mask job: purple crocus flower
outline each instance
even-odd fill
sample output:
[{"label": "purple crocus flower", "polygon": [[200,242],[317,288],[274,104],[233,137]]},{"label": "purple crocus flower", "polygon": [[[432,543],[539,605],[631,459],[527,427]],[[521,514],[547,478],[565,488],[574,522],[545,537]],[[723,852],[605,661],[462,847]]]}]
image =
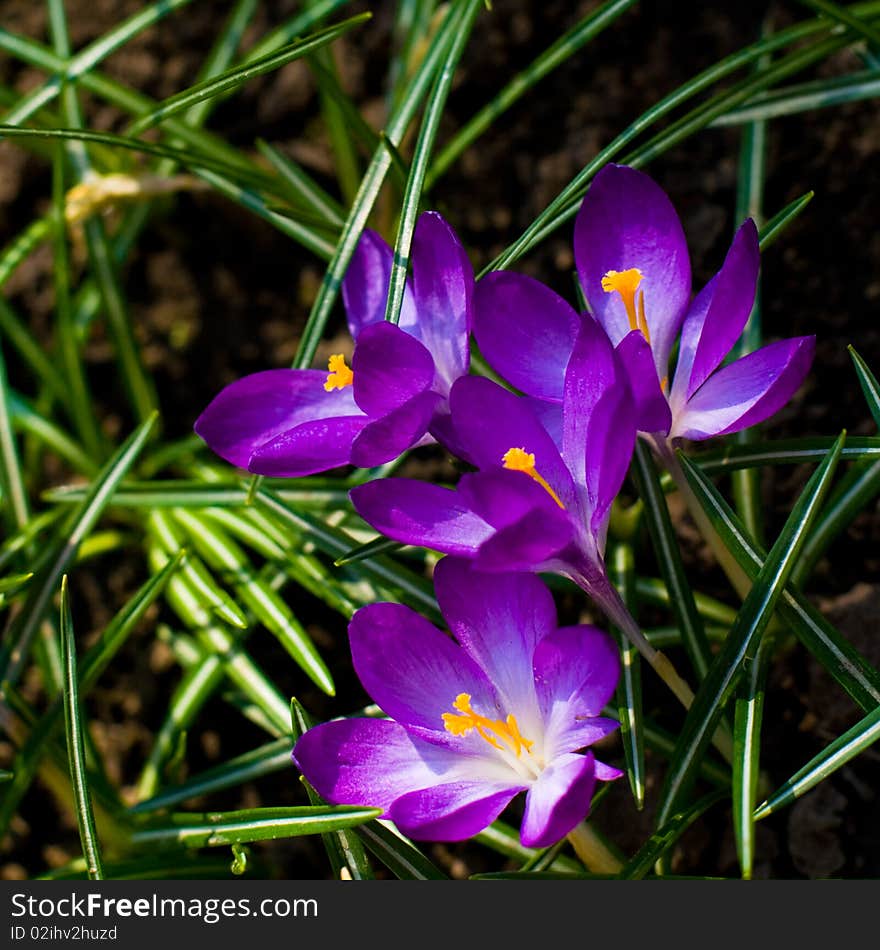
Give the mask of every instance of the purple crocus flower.
[{"label": "purple crocus flower", "polygon": [[[742,333],[754,303],[759,266],[758,232],[752,219],[746,219],[737,232],[720,270],[690,303],[691,269],[683,228],[667,195],[646,174],[625,166],[608,165],[599,172],[584,199],[575,223],[574,248],[577,271],[589,308],[619,350],[629,370],[637,400],[640,430],[673,439],[699,440],[735,432],[765,420],[787,402],[802,383],[811,365],[815,336],[782,339],[721,367]],[[674,374],[670,382],[670,354],[680,331],[680,342]]]},{"label": "purple crocus flower", "polygon": [[638,629],[607,576],[603,556],[611,507],[626,475],[636,437],[634,409],[624,370],[607,337],[593,321],[582,321],[560,387],[559,412],[545,414],[553,419],[550,432],[534,409],[543,403],[522,398],[484,377],[466,376],[455,382],[450,395],[451,417],[460,452],[478,471],[463,474],[455,489],[406,478],[380,478],[354,488],[349,494],[358,513],[379,532],[398,541],[472,559],[479,570],[553,572],[571,578],[592,596],[615,621],[638,637]]},{"label": "purple crocus flower", "polygon": [[355,344],[350,368],[341,353],[330,356],[328,371],[313,369],[274,369],[251,374],[226,386],[198,417],[194,429],[213,451],[229,463],[258,474],[285,477],[309,475],[347,464],[369,467],[388,462],[415,445],[449,437],[448,395],[453,382],[468,371],[474,275],[465,251],[450,225],[436,212],[424,212],[418,220],[413,239],[411,277],[407,282],[399,325],[383,320],[394,253],[376,232],[365,230],[347,270],[342,289],[348,325]]},{"label": "purple crocus flower", "polygon": [[588,747],[614,732],[619,723],[599,715],[615,689],[619,673],[618,651],[610,636],[590,625],[558,627],[553,597],[538,577],[506,574],[484,575],[463,559],[445,557],[435,566],[435,595],[454,640],[406,606],[390,603],[371,604],[357,611],[348,625],[354,668],[365,689],[389,719],[357,718],[333,720],[309,729],[296,744],[292,757],[307,779],[328,802],[379,807],[403,834],[417,840],[457,841],[471,837],[490,825],[521,791],[526,793],[520,836],[525,847],[546,847],[566,836],[587,816],[596,782],[619,778],[621,771],[598,761]]},{"label": "purple crocus flower", "polygon": [[[759,263],[758,236],[751,218],[739,228],[720,270],[691,303],[691,268],[683,228],[667,195],[646,174],[625,166],[607,165],[598,173],[584,199],[575,223],[574,246],[577,273],[592,316],[604,329],[625,365],[636,405],[637,429],[664,448],[676,439],[699,440],[735,432],[763,421],[785,404],[801,384],[813,359],[815,337],[785,338],[721,367],[742,332],[754,302]],[[547,415],[560,403],[565,369],[582,317],[551,289],[524,275],[496,271],[483,278],[476,287],[474,333],[481,351],[492,367],[524,393],[545,403]],[[670,384],[670,357],[680,333],[678,356]]]}]

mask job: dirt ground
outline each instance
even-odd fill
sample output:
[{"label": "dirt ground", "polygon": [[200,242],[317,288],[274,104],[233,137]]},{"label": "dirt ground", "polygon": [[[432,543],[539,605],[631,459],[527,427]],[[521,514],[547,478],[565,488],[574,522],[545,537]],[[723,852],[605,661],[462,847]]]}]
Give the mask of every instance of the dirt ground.
[{"label": "dirt ground", "polygon": [[[808,209],[763,256],[763,328],[767,340],[809,333],[818,335],[814,371],[798,395],[763,430],[774,438],[874,431],[845,347],[851,343],[874,370],[880,372],[880,105],[871,100],[776,120],[769,126],[765,207],[768,217],[810,189],[816,194]],[[661,96],[756,37],[767,2],[688,3],[640,4],[510,111],[439,181],[428,203],[451,221],[479,269],[510,242],[600,148]],[[216,194],[181,194],[142,236],[124,272],[125,286],[144,356],[157,384],[168,437],[185,435],[202,408],[224,384],[247,372],[289,365],[323,270],[320,260]],[[868,877],[880,875],[880,760],[870,749],[794,806],[758,825],[756,876],[769,878]],[[439,134],[442,142],[513,75],[596,3],[566,0],[498,0],[478,19]],[[733,230],[739,130],[705,130],[652,162],[647,170],[668,191],[680,213],[692,250],[696,288],[719,267]],[[800,647],[775,661],[766,700],[763,761],[773,788],[859,717],[852,704]],[[215,111],[209,126],[246,149],[259,137],[292,155],[332,189],[332,156],[320,118],[318,97],[306,66],[296,63],[251,83]],[[111,668],[93,699],[97,741],[121,785],[135,777],[177,673],[156,650],[142,656],[134,649]],[[872,503],[818,565],[807,591],[870,661],[880,665],[880,513]],[[159,99],[190,83],[230,3],[200,0],[146,32],[106,62],[106,72]],[[77,854],[76,831],[41,787],[35,785],[0,852],[0,877],[32,876]],[[373,9],[374,20],[334,46],[345,86],[369,118],[381,126],[392,1],[374,4],[352,3],[347,10]],[[0,245],[45,209],[51,186],[48,164],[13,143],[0,142]],[[296,610],[339,675],[338,706],[304,688],[292,671],[289,687],[314,714],[336,714],[365,700],[349,671],[342,620],[304,595]],[[84,628],[97,631],[145,574],[135,549],[128,562],[97,560],[74,581]],[[680,840],[672,864],[678,874],[736,876],[737,866],[728,811],[718,806]],[[190,739],[189,767],[194,773],[264,740],[217,700]],[[662,779],[662,763],[654,761],[646,813],[636,813],[624,783],[616,783],[596,822],[628,853],[650,834],[652,796]],[[38,253],[22,267],[5,292],[47,341],[53,306],[50,254]],[[88,348],[89,375],[108,430],[129,431],[110,344],[98,327]],[[263,877],[322,878],[328,871],[318,840],[300,839],[260,848]],[[516,266],[571,296],[571,228],[564,226]],[[294,773],[276,775],[192,808],[303,804],[302,791]],[[141,4],[127,0],[68,0],[74,47],[88,42]],[[764,476],[767,530],[780,527],[808,471],[783,467]],[[735,604],[722,576],[706,560],[685,519],[680,527],[695,586]],[[43,41],[47,25],[40,4],[0,0],[1,26]],[[432,847],[430,855],[456,877],[489,868],[492,857],[474,845]],[[40,74],[0,54],[0,81],[22,91],[39,82]],[[249,35],[260,36],[298,6],[282,0],[263,4]],[[119,130],[125,121],[114,109],[85,96],[87,119],[94,128]],[[827,76],[862,68],[854,52],[845,52],[824,63],[815,75]],[[805,15],[796,3],[769,4],[777,28]],[[9,373],[25,394],[32,394],[32,379],[12,365]],[[45,487],[64,480],[64,470],[47,470]],[[259,658],[268,665],[278,659],[270,643]]]}]

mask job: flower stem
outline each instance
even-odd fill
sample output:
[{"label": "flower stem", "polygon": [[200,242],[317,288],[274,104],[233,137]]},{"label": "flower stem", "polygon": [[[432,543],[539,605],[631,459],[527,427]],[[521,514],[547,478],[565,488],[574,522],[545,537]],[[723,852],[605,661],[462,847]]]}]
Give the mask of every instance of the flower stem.
[{"label": "flower stem", "polygon": [[567,837],[578,857],[588,871],[598,874],[617,876],[623,867],[622,863],[605,842],[593,829],[589,823],[583,822],[568,833]]}]

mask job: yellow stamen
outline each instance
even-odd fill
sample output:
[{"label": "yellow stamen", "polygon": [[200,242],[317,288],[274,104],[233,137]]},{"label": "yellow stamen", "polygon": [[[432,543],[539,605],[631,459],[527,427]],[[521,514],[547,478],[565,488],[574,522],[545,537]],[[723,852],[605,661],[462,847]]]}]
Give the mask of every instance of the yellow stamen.
[{"label": "yellow stamen", "polygon": [[509,713],[505,720],[492,720],[477,713],[471,707],[471,696],[466,693],[460,693],[452,705],[460,714],[442,713],[445,730],[456,736],[464,736],[475,729],[480,736],[493,747],[503,751],[505,744],[518,758],[523,750],[529,752],[534,743],[521,735],[515,716]]},{"label": "yellow stamen", "polygon": [[324,384],[324,389],[328,392],[335,390],[340,390],[353,383],[353,370],[346,365],[344,354],[335,354],[330,356],[328,363],[328,375]]},{"label": "yellow stamen", "polygon": [[538,472],[535,467],[535,454],[526,452],[524,448],[511,447],[502,457],[503,467],[510,470],[523,472],[539,483],[551,496],[561,509],[565,507],[556,493],[548,483]]},{"label": "yellow stamen", "polygon": [[636,330],[641,330],[646,340],[650,344],[650,337],[645,315],[644,292],[640,293],[637,304],[636,293],[644,276],[638,268],[631,268],[624,271],[609,270],[602,278],[601,284],[603,290],[607,293],[618,292],[625,306],[631,329]]}]

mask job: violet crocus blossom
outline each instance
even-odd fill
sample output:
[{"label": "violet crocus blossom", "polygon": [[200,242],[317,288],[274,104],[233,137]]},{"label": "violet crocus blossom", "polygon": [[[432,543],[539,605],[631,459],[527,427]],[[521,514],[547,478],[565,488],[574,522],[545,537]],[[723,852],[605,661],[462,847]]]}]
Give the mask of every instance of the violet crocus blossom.
[{"label": "violet crocus blossom", "polygon": [[[648,175],[627,166],[607,165],[597,175],[583,200],[574,225],[574,250],[577,272],[589,309],[608,334],[627,365],[638,407],[639,429],[667,447],[675,439],[700,440],[741,430],[763,421],[781,408],[801,385],[812,363],[815,336],[785,338],[721,366],[743,332],[754,302],[759,266],[758,233],[750,218],[739,227],[720,270],[691,301],[691,268],[685,237],[678,215],[664,191]],[[678,356],[670,382],[670,355],[680,334]]]},{"label": "violet crocus blossom", "polygon": [[349,330],[355,342],[350,368],[341,352],[331,356],[327,372],[316,369],[273,369],[251,374],[226,386],[198,417],[194,429],[213,451],[229,463],[261,475],[288,477],[309,475],[347,464],[369,467],[389,462],[411,447],[440,439],[450,440],[448,398],[453,381],[468,372],[474,274],[469,259],[450,225],[435,211],[420,215],[413,238],[411,276],[407,283],[398,325],[383,320],[394,253],[375,231],[364,231],[343,280],[342,293]]},{"label": "violet crocus blossom", "polygon": [[379,478],[356,487],[349,494],[356,510],[372,526],[393,540],[467,558],[481,571],[530,571],[558,573],[573,580],[589,593],[614,621],[639,638],[638,629],[609,580],[603,558],[611,506],[626,476],[636,437],[634,409],[624,370],[605,333],[592,321],[582,321],[561,385],[557,436],[552,435],[534,409],[540,403],[516,395],[491,380],[473,375],[457,380],[450,393],[451,418],[461,455],[478,470],[462,475],[455,489],[407,478]]},{"label": "violet crocus blossom", "polygon": [[354,668],[364,688],[388,718],[352,718],[332,720],[309,729],[296,743],[292,758],[305,777],[327,802],[378,807],[404,834],[416,840],[457,841],[471,837],[489,826],[521,791],[526,795],[519,838],[526,847],[548,847],[571,832],[588,814],[596,781],[616,779],[622,772],[597,760],[588,747],[616,731],[619,723],[600,714],[619,680],[618,650],[612,638],[592,625],[558,627],[553,597],[539,578],[527,575],[483,574],[461,559],[446,556],[436,565],[434,578],[437,600],[454,640],[405,605],[376,603],[357,610],[348,627]]}]

